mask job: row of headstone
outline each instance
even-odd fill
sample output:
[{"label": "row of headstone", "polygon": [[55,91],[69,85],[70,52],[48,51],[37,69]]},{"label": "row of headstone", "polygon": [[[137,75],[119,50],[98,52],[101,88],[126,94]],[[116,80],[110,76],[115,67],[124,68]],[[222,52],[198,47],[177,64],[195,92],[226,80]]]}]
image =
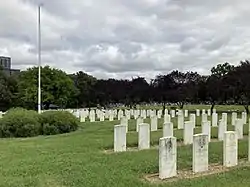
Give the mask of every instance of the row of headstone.
[{"label": "row of headstone", "polygon": [[[138,133],[138,148],[141,149],[140,146],[140,142],[144,142],[143,145],[147,144],[150,140],[150,131],[154,132],[158,130],[157,124],[158,124],[156,115],[155,117],[151,118],[151,124],[149,124],[143,123],[143,118],[139,118],[137,119],[136,130]],[[128,120],[125,116],[121,120],[121,124],[119,125],[114,126],[114,151],[125,151],[126,149],[126,142],[122,142],[127,140],[126,139],[126,133],[128,133]],[[190,117],[191,121],[185,121],[183,127],[183,141],[184,145],[186,145],[193,144],[193,140],[195,125],[195,117],[196,116],[192,115]],[[222,119],[219,122],[218,126],[216,126],[218,129],[218,136],[217,136],[219,141],[222,141],[224,137],[224,134],[227,130],[227,124],[226,115],[222,115]],[[173,124],[169,119],[171,118],[169,117],[165,120],[169,120],[163,123],[162,134],[163,132],[163,137],[169,136],[173,136],[174,132]],[[235,132],[237,136],[238,139],[243,139],[244,119],[237,119],[236,118],[234,128],[235,126]],[[211,131],[212,127],[211,125],[211,121],[204,120],[201,125],[201,129],[202,133],[203,134],[207,135],[209,143],[211,140]],[[145,138],[146,137],[149,139],[145,140]],[[121,140],[119,139],[121,136]]]},{"label": "row of headstone", "polygon": [[[159,179],[165,179],[177,176],[177,144],[176,137],[170,136],[166,137],[160,138],[159,143]],[[192,163],[192,169],[194,173],[204,172],[209,170],[209,139],[208,135],[204,134],[197,134],[193,136],[193,140]],[[226,131],[223,136],[223,166],[230,167],[238,165],[238,140],[236,132],[230,131]]]}]

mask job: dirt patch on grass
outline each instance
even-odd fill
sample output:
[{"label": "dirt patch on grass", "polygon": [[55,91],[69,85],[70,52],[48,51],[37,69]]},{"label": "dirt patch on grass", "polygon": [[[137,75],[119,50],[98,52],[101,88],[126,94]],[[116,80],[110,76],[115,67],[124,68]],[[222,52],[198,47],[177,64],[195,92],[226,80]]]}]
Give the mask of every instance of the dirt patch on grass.
[{"label": "dirt patch on grass", "polygon": [[194,173],[192,170],[188,170],[186,169],[177,171],[177,176],[176,176],[172,178],[161,180],[159,177],[159,173],[153,174],[149,174],[144,176],[143,178],[144,182],[148,182],[157,184],[162,183],[169,183],[185,179],[192,179],[196,178],[201,177],[212,175],[226,172],[237,168],[244,167],[250,167],[250,163],[245,160],[241,160],[238,164],[237,166],[231,167],[224,167],[223,165],[217,164],[213,164],[209,165],[208,171],[198,173]]}]

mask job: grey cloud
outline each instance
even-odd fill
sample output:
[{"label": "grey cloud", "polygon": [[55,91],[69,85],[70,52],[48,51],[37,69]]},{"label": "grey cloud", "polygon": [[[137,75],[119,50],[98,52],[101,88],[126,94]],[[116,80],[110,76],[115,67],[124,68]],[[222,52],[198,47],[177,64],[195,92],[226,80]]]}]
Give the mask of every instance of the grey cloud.
[{"label": "grey cloud", "polygon": [[0,53],[11,56],[14,68],[26,68],[37,64],[37,5],[41,2],[45,3],[42,9],[42,57],[43,63],[71,72],[82,70],[99,77],[105,78],[110,76],[116,78],[129,77],[140,75],[150,78],[160,73],[166,73],[174,69],[197,71],[201,73],[208,73],[212,66],[225,61],[236,63],[243,59],[249,58],[250,40],[248,21],[250,1],[246,0],[239,1],[229,0],[206,1],[194,0],[147,0],[143,1],[125,0],[113,0],[97,1],[87,0],[83,1],[39,0],[13,0],[0,3],[0,25],[5,25],[0,27]]}]

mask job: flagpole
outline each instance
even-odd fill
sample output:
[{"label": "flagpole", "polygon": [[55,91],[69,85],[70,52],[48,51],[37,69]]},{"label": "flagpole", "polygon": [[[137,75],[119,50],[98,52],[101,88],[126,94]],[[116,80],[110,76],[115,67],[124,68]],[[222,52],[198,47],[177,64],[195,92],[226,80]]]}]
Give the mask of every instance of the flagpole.
[{"label": "flagpole", "polygon": [[38,7],[38,112],[40,115],[41,111],[41,8],[42,4],[41,3]]}]

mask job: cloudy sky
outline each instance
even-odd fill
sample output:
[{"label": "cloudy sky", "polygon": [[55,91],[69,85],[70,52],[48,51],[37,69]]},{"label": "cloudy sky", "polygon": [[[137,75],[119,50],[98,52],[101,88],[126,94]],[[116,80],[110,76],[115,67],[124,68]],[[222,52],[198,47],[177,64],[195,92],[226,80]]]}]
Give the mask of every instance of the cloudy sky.
[{"label": "cloudy sky", "polygon": [[23,69],[37,64],[37,7],[38,3],[44,3],[41,14],[42,20],[42,63],[62,69],[69,73],[81,70],[100,78],[112,77],[117,78],[128,78],[139,75],[151,78],[160,73],[167,73],[175,68],[182,71],[190,70],[205,74],[209,73],[212,66],[226,61],[236,64],[241,60],[248,59],[250,55],[250,21],[249,0],[210,0],[206,1],[198,0],[0,0],[0,55],[7,55],[12,57],[13,67]]}]

